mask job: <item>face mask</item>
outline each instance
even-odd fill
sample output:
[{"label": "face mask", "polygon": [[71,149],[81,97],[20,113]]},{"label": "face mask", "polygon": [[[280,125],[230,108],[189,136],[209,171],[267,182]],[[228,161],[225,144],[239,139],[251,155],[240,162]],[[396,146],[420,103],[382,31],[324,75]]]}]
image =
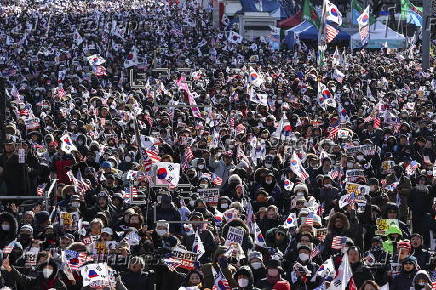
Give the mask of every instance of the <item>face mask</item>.
[{"label": "face mask", "polygon": [[299,255],[299,259],[304,262],[308,260],[309,259],[309,255],[305,253],[300,253]]},{"label": "face mask", "polygon": [[248,286],[249,280],[244,278],[240,278],[242,279],[238,279],[238,283],[239,287],[240,287],[244,288]]},{"label": "face mask", "polygon": [[53,271],[52,269],[45,268],[42,272],[45,279],[47,279],[52,275]]},{"label": "face mask", "polygon": [[271,168],[272,166],[272,164],[270,163],[265,163],[265,167],[267,168]]},{"label": "face mask", "polygon": [[351,162],[347,162],[347,166],[348,168],[352,168],[354,164]]},{"label": "face mask", "polygon": [[273,181],[272,180],[268,180],[267,179],[266,184],[272,184]]},{"label": "face mask", "polygon": [[200,165],[198,165],[199,170],[200,169],[204,169],[205,166],[202,164]]},{"label": "face mask", "polygon": [[262,267],[262,263],[260,262],[254,262],[252,263],[251,264],[252,268],[255,270],[257,270],[261,268]]},{"label": "face mask", "polygon": [[71,205],[73,208],[79,208],[80,206],[80,202],[72,202]]},{"label": "face mask", "polygon": [[167,235],[167,230],[156,230],[156,233],[159,234],[157,235],[161,237],[165,235],[166,233]]},{"label": "face mask", "polygon": [[206,184],[200,184],[199,187],[203,189],[205,189],[209,186]]},{"label": "face mask", "polygon": [[226,203],[222,203],[221,206],[221,208],[225,209],[228,208],[228,204]]},{"label": "face mask", "polygon": [[125,162],[131,162],[131,157],[129,156],[125,156],[125,159],[124,157]]},{"label": "face mask", "polygon": [[196,206],[195,205],[195,201],[191,200],[190,202],[189,200],[189,205],[192,207]]},{"label": "face mask", "polygon": [[1,226],[3,231],[9,231],[10,229],[10,225],[5,224]]}]

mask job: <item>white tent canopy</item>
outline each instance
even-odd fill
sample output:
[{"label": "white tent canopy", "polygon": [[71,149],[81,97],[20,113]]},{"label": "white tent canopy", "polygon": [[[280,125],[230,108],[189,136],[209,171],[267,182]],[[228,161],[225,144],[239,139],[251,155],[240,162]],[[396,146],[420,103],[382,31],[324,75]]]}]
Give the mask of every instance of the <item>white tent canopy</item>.
[{"label": "white tent canopy", "polygon": [[[393,30],[379,21],[377,21],[371,25],[369,31],[370,35],[368,44],[367,44],[366,48],[381,48],[386,46],[386,44],[388,48],[406,48],[406,38],[401,34]],[[350,41],[350,45],[352,49],[357,48],[361,48],[362,45],[359,33],[355,33],[357,34],[352,35]]]}]

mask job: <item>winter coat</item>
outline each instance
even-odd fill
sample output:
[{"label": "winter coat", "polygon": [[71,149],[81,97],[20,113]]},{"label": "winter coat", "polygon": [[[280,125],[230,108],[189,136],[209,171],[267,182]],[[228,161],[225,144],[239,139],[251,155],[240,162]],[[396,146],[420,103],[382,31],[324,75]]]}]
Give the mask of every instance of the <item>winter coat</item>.
[{"label": "winter coat", "polygon": [[6,246],[11,242],[16,239],[17,235],[18,227],[18,223],[16,219],[12,214],[7,212],[4,212],[0,214],[0,226],[3,221],[8,221],[10,225],[10,229],[7,231],[2,230],[1,226],[0,228],[0,248],[2,249]]},{"label": "winter coat", "polygon": [[153,283],[151,275],[147,272],[136,272],[128,271],[124,273],[122,273],[121,278],[124,284],[127,289],[132,290],[142,290],[153,289]]},{"label": "winter coat", "polygon": [[355,284],[358,288],[360,288],[366,280],[374,280],[374,277],[372,273],[369,269],[364,266],[362,262],[357,262],[359,263],[351,264],[351,268],[353,273],[353,277]]},{"label": "winter coat", "polygon": [[393,280],[390,284],[389,290],[400,290],[409,289],[412,285],[413,280],[417,271],[415,270],[414,270],[410,272],[401,271]]}]

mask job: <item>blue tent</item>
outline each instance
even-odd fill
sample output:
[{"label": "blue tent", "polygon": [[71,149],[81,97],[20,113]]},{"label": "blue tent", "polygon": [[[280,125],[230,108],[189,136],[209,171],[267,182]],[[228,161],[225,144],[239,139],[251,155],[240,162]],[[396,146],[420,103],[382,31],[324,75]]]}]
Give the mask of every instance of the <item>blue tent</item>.
[{"label": "blue tent", "polygon": [[[303,21],[303,22],[296,26],[287,30],[285,33],[285,41],[288,47],[289,48],[293,48],[295,44],[296,37],[299,37],[300,40],[309,40],[316,41],[318,38],[318,29],[314,25],[307,21]],[[337,41],[341,41],[350,40],[350,36],[347,32],[339,30],[341,31],[339,33],[333,41],[333,42]]]}]

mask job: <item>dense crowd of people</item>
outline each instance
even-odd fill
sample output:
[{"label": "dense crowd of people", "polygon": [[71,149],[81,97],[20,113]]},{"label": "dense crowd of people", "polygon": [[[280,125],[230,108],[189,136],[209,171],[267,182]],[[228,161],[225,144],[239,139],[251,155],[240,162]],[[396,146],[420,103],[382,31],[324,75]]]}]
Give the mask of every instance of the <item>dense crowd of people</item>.
[{"label": "dense crowd of people", "polygon": [[404,50],[333,49],[318,67],[315,49],[300,42],[293,51],[272,49],[267,39],[233,41],[227,32],[212,24],[212,6],[204,8],[201,1],[9,1],[0,9],[0,72],[6,95],[6,138],[0,158],[0,196],[10,198],[2,200],[0,219],[1,289],[243,289],[432,289],[436,283],[435,237],[436,133],[436,85],[434,56],[429,72],[421,69],[419,40]]}]

